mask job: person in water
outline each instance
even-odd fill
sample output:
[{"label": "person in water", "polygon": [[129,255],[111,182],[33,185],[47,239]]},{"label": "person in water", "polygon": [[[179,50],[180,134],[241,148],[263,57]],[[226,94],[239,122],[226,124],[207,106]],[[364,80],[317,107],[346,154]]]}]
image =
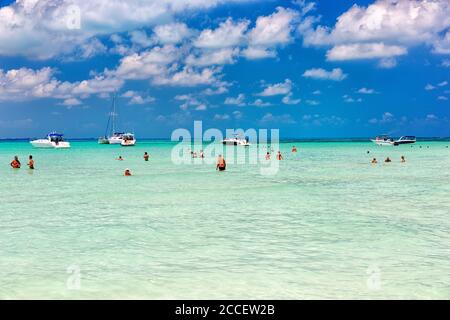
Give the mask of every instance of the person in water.
[{"label": "person in water", "polygon": [[265,158],[266,160],[270,160],[271,157],[270,152],[267,152]]},{"label": "person in water", "polygon": [[33,170],[34,168],[34,161],[32,155],[29,155],[29,160],[28,165],[29,169]]},{"label": "person in water", "polygon": [[132,175],[130,169],[126,169],[124,173],[124,176],[131,176]]},{"label": "person in water", "polygon": [[146,161],[149,161],[149,154],[146,152],[145,151],[143,158],[144,156],[144,160]]},{"label": "person in water", "polygon": [[388,157],[387,157],[384,162],[387,163],[392,162],[392,160]]},{"label": "person in water", "polygon": [[116,160],[121,161],[125,160],[123,159],[122,156],[119,156]]},{"label": "person in water", "polygon": [[294,145],[292,148],[292,153],[297,153],[297,149]]},{"label": "person in water", "polygon": [[203,159],[204,157],[205,159],[204,152],[203,150],[200,150],[199,157]]},{"label": "person in water", "polygon": [[12,168],[17,169],[19,169],[21,166],[21,164],[18,158],[18,156],[15,156],[13,160],[10,164]]},{"label": "person in water", "polygon": [[216,170],[223,171],[227,170],[226,169],[226,162],[222,155],[219,155],[217,161]]},{"label": "person in water", "polygon": [[283,159],[282,155],[280,151],[278,151],[277,156],[277,160],[282,160]]},{"label": "person in water", "polygon": [[371,162],[373,164],[377,164],[378,163],[376,158],[373,158]]},{"label": "person in water", "polygon": [[403,163],[407,161],[406,160],[404,156],[402,154],[401,159],[402,164]]}]

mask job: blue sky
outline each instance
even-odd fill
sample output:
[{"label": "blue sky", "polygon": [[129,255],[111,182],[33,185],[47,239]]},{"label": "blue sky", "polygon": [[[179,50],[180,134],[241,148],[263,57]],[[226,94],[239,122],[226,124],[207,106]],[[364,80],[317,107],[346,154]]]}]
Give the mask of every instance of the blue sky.
[{"label": "blue sky", "polygon": [[205,128],[279,128],[281,137],[366,137],[384,133],[395,135],[450,136],[450,2],[445,0],[383,1],[315,1],[199,0],[155,1],[130,0],[125,3],[116,0],[78,1],[25,0],[20,2],[0,1],[0,137],[32,137],[45,135],[49,130],[59,130],[71,137],[98,137],[104,132],[113,92],[118,92],[119,128],[136,132],[138,137],[168,138],[174,128],[191,128],[194,120],[203,120]]}]

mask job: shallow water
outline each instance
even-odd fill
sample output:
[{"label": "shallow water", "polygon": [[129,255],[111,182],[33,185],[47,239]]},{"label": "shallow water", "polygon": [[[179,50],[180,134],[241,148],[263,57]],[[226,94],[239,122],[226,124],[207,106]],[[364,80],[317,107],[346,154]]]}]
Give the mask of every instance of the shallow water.
[{"label": "shallow water", "polygon": [[[67,298],[226,299],[231,298],[288,299],[405,298],[450,299],[450,153],[449,142],[419,142],[413,146],[381,147],[362,142],[295,142],[300,152],[294,157],[290,152],[291,142],[280,145],[285,156],[277,175],[262,176],[257,165],[229,164],[227,172],[217,173],[212,165],[173,165],[170,156],[174,143],[157,141],[142,141],[134,148],[99,145],[94,142],[73,142],[71,150],[36,150],[25,142],[1,142],[0,150],[0,298]],[[13,170],[7,166],[16,153],[24,164],[29,153],[34,155],[37,170]],[[123,169],[132,169],[134,177],[122,177]],[[143,162],[143,151],[151,153],[150,162]],[[78,268],[80,272],[80,287],[74,284]],[[372,157],[382,160],[377,166],[369,164]],[[394,160],[389,164],[381,163],[387,155]],[[406,156],[407,163],[398,162],[401,155]],[[126,159],[122,162],[114,160],[119,154]]]}]

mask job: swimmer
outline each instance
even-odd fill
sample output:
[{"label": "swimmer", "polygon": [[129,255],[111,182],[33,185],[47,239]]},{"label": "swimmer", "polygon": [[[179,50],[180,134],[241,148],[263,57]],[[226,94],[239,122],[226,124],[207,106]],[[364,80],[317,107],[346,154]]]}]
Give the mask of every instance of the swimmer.
[{"label": "swimmer", "polygon": [[217,161],[216,170],[223,171],[227,170],[226,169],[226,162],[222,155],[219,155]]},{"label": "swimmer", "polygon": [[203,158],[201,159],[205,158],[203,150],[200,150],[199,156],[201,157],[199,158]]},{"label": "swimmer", "polygon": [[125,160],[123,159],[122,156],[119,156],[116,160],[121,161]]},{"label": "swimmer", "polygon": [[387,157],[384,162],[387,163],[392,162],[392,160],[388,157]]},{"label": "swimmer", "polygon": [[126,169],[124,173],[124,176],[131,176],[132,175],[130,169]]},{"label": "swimmer", "polygon": [[17,169],[21,167],[21,164],[18,158],[18,156],[15,156],[13,161],[10,164],[12,168]]},{"label": "swimmer", "polygon": [[297,149],[294,145],[292,148],[292,153],[297,153]]},{"label": "swimmer", "polygon": [[266,161],[267,160],[270,160],[271,156],[269,152],[267,152],[265,156]]},{"label": "swimmer", "polygon": [[144,156],[144,160],[146,161],[149,161],[149,154],[146,152],[145,151],[143,158]]},{"label": "swimmer", "polygon": [[369,154],[371,152],[369,150],[365,153]]},{"label": "swimmer", "polygon": [[29,160],[28,165],[29,169],[33,170],[34,168],[34,161],[32,155],[29,155]]},{"label": "swimmer", "polygon": [[277,160],[282,160],[283,159],[282,155],[280,151],[278,151],[277,156]]},{"label": "swimmer", "polygon": [[404,156],[402,154],[401,159],[402,164],[403,163],[407,161],[406,160]]},{"label": "swimmer", "polygon": [[378,163],[376,158],[373,158],[371,162],[373,164],[377,164]]}]

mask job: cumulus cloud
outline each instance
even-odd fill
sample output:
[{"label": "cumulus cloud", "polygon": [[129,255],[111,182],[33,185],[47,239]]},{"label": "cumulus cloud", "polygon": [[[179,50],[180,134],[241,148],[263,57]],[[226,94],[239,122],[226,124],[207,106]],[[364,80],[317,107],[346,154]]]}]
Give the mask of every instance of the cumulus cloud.
[{"label": "cumulus cloud", "polygon": [[291,124],[295,124],[296,122],[292,116],[290,114],[274,115],[271,113],[266,113],[260,120],[261,123],[278,123]]},{"label": "cumulus cloud", "polygon": [[278,7],[274,13],[268,16],[262,16],[257,18],[255,27],[249,32],[249,44],[252,46],[270,46],[283,44],[287,44],[292,40],[291,33],[293,29],[293,22],[298,16],[298,12],[294,10],[281,7]]},{"label": "cumulus cloud", "polygon": [[345,79],[348,75],[343,72],[342,69],[338,68],[334,68],[333,70],[329,71],[326,70],[321,68],[314,68],[312,69],[307,70],[303,73],[303,77],[316,79],[325,80],[341,81]]},{"label": "cumulus cloud", "polygon": [[186,59],[186,65],[201,66],[221,65],[230,64],[234,64],[239,53],[239,49],[235,48],[224,48],[219,50],[208,51],[201,53],[198,57],[191,53]]},{"label": "cumulus cloud", "polygon": [[173,23],[169,24],[159,25],[154,28],[154,37],[156,41],[162,44],[177,44],[181,42],[186,38],[192,35],[193,31],[189,29],[187,25],[183,23]]},{"label": "cumulus cloud", "polygon": [[245,95],[241,93],[236,97],[227,97],[224,102],[224,104],[228,105],[232,105],[245,106]]},{"label": "cumulus cloud", "polygon": [[328,60],[333,61],[352,60],[369,59],[380,58],[393,57],[407,54],[407,50],[405,47],[394,45],[386,45],[380,42],[381,43],[362,43],[354,44],[338,45],[327,51],[326,56]]},{"label": "cumulus cloud", "polygon": [[141,94],[137,92],[132,90],[129,90],[122,94],[121,97],[128,98],[129,98],[129,100],[128,104],[133,105],[140,105],[150,103],[155,101],[155,98],[151,96],[144,96]]},{"label": "cumulus cloud", "polygon": [[255,47],[251,46],[249,47],[248,47],[242,51],[242,56],[250,60],[254,60],[267,58],[271,58],[276,57],[277,54],[275,50],[262,47]]},{"label": "cumulus cloud", "polygon": [[[405,55],[409,47],[422,44],[430,46],[435,53],[449,54],[450,50],[450,34],[441,35],[450,27],[450,2],[446,0],[436,0],[432,1],[424,0],[395,1],[391,0],[377,0],[366,7],[355,5],[338,17],[335,25],[331,27],[322,25],[312,26],[319,20],[315,17],[307,19],[298,28],[306,46],[332,46],[327,55],[329,60],[369,59],[393,57]],[[379,66],[393,67],[393,60],[387,60]]]},{"label": "cumulus cloud", "polygon": [[245,39],[244,35],[250,22],[246,20],[235,22],[229,17],[225,22],[220,23],[219,27],[215,29],[206,29],[202,31],[198,37],[194,42],[194,46],[201,48],[215,49],[222,48],[237,46],[241,44]]},{"label": "cumulus cloud", "polygon": [[374,89],[366,88],[367,87],[363,87],[361,88],[356,92],[363,94],[373,94],[377,93]]},{"label": "cumulus cloud", "polygon": [[[184,0],[151,0],[147,1],[135,0],[124,1],[116,0],[98,0],[94,1],[72,0],[39,0],[21,0],[0,8],[0,55],[24,55],[32,58],[45,59],[72,52],[75,48],[94,37],[135,30],[160,24],[164,20],[187,11],[207,9],[228,2],[242,2],[246,0],[206,0],[202,1]],[[161,29],[159,34],[163,43],[172,43],[176,37],[167,36],[170,31],[165,33]],[[163,42],[168,39],[173,41]]]},{"label": "cumulus cloud", "polygon": [[290,93],[281,99],[284,104],[291,105],[296,105],[300,103],[301,101],[301,99],[296,99],[292,98],[292,93]]},{"label": "cumulus cloud", "polygon": [[249,105],[259,107],[263,107],[272,106],[272,104],[268,102],[266,102],[261,99],[256,99],[255,101],[249,104]]},{"label": "cumulus cloud", "polygon": [[267,85],[263,91],[257,94],[257,95],[265,97],[280,95],[286,95],[290,93],[292,89],[292,81],[289,79],[285,79],[285,81],[284,82],[271,85]]}]

